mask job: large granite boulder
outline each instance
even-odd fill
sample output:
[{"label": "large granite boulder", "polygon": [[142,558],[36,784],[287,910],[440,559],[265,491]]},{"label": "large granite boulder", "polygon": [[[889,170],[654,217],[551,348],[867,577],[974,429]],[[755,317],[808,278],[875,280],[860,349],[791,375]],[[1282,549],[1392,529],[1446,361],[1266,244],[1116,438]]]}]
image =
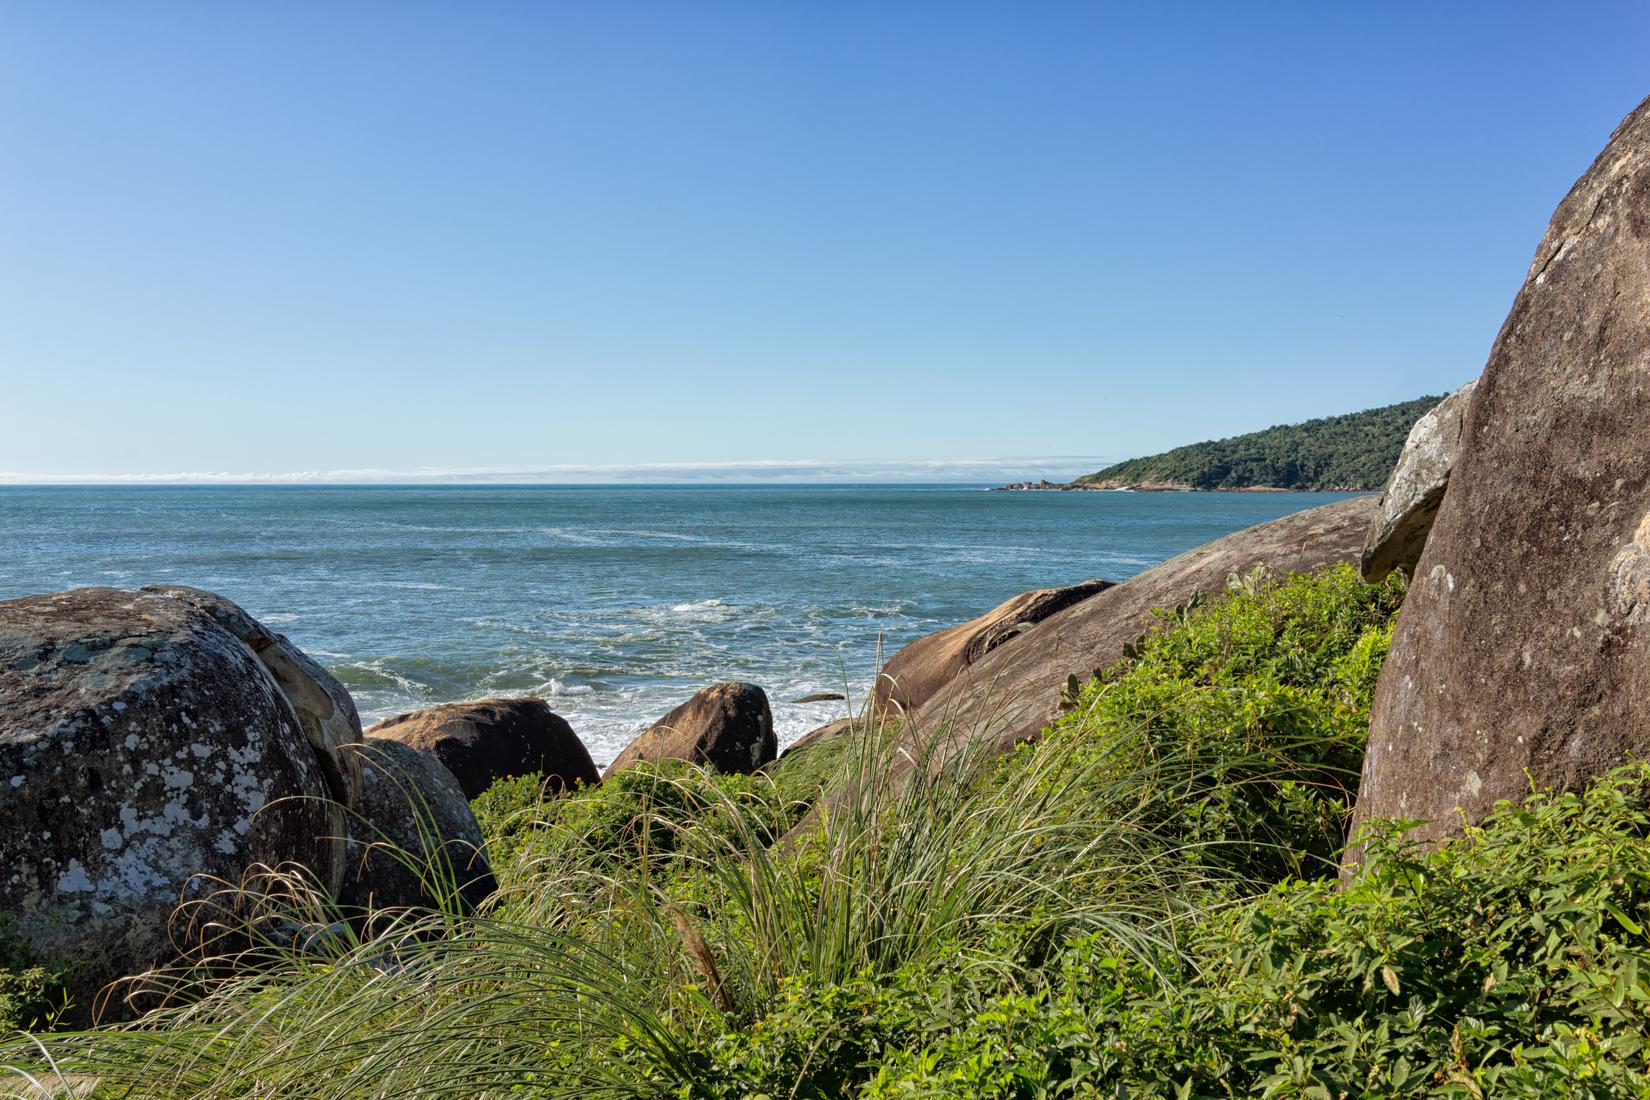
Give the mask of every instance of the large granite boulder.
[{"label": "large granite boulder", "polygon": [[1376,514],[1360,559],[1360,570],[1367,580],[1377,583],[1397,568],[1412,576],[1444,496],[1460,445],[1464,415],[1477,384],[1476,378],[1452,393],[1416,422],[1376,507]]},{"label": "large granite boulder", "polygon": [[769,702],[763,689],[751,683],[723,682],[703,689],[636,737],[605,771],[604,779],[640,761],[655,762],[667,759],[685,759],[725,773],[749,774],[776,758],[777,746]]},{"label": "large granite boulder", "polygon": [[[207,594],[89,588],[0,602],[0,876],[0,910],[37,958],[76,966],[72,989],[83,1009],[105,983],[174,958],[167,925],[181,898],[207,888],[197,874],[235,881],[250,864],[301,863],[325,885],[342,882],[343,856],[335,798],[349,793],[346,778],[354,770],[317,745],[283,687],[256,653],[219,620],[245,614]],[[314,684],[293,686],[294,694],[343,694],[319,669]]]},{"label": "large granite boulder", "polygon": [[564,719],[554,713],[541,698],[524,697],[487,699],[439,705],[386,719],[366,731],[367,736],[397,741],[434,756],[455,776],[467,799],[476,797],[499,779],[540,772],[552,789],[568,789],[578,783],[596,784],[600,777],[587,749]]},{"label": "large granite boulder", "polygon": [[1113,586],[1113,582],[1094,579],[1066,587],[1042,589],[1022,593],[975,619],[916,639],[899,650],[885,665],[875,684],[873,695],[874,713],[879,717],[905,714],[927,701],[943,686],[988,653],[1021,636],[1031,626]]},{"label": "large granite boulder", "polygon": [[1438,838],[1483,815],[1497,799],[1522,797],[1531,784],[1571,789],[1630,756],[1650,756],[1650,450],[1644,431],[1650,420],[1650,103],[1649,99],[1619,126],[1605,150],[1559,205],[1497,340],[1465,418],[1462,449],[1401,613],[1375,698],[1355,826],[1372,817],[1425,820],[1414,836]]},{"label": "large granite boulder", "polygon": [[324,882],[335,896],[342,887],[343,847],[348,829],[347,813],[361,795],[363,781],[358,754],[343,748],[360,742],[362,729],[357,709],[346,688],[283,635],[273,633],[238,606],[220,595],[191,587],[158,585],[139,590],[180,600],[202,611],[248,647],[275,681],[315,752],[326,779],[331,823],[327,835],[336,847],[333,876]]},{"label": "large granite boulder", "polygon": [[1258,565],[1271,572],[1308,571],[1329,563],[1356,561],[1367,533],[1375,497],[1362,496],[1328,504],[1240,531],[1194,549],[1079,602],[1024,631],[1013,644],[986,653],[909,714],[903,738],[913,749],[940,736],[946,743],[936,746],[943,760],[955,745],[988,736],[1004,749],[1038,734],[1059,715],[1061,696],[1070,676],[1084,682],[1121,658],[1123,646],[1137,639],[1154,624],[1153,609],[1180,606],[1198,595],[1223,591],[1229,575],[1247,576]]},{"label": "large granite boulder", "polygon": [[436,757],[395,740],[369,737],[358,747],[365,787],[351,824],[348,871],[340,902],[350,909],[432,908],[455,903],[463,910],[473,910],[497,888],[484,851],[481,831],[459,781]]}]

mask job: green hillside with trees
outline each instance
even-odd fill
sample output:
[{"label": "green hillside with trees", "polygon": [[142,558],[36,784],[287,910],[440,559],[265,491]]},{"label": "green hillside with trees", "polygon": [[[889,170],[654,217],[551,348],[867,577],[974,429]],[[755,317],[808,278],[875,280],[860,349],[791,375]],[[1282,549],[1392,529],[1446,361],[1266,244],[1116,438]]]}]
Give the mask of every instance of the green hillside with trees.
[{"label": "green hillside with trees", "polygon": [[1412,425],[1444,397],[1438,394],[1379,408],[1271,428],[1225,439],[1188,445],[1156,455],[1128,460],[1076,480],[1073,484],[1110,488],[1139,486],[1209,490],[1269,488],[1309,491],[1360,491],[1381,489],[1396,462]]}]

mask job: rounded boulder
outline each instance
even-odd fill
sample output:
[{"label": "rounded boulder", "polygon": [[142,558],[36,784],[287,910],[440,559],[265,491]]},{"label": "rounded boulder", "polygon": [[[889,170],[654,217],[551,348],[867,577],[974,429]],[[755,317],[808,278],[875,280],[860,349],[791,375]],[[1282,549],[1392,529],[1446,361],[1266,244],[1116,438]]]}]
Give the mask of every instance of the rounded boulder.
[{"label": "rounded boulder", "polygon": [[484,851],[482,833],[458,780],[436,757],[395,740],[368,737],[359,748],[364,790],[350,829],[348,871],[339,901],[350,909],[431,908],[452,906],[465,911],[473,910],[497,888]]},{"label": "rounded boulder", "polygon": [[161,592],[88,588],[0,602],[0,893],[0,909],[37,959],[73,966],[72,992],[83,1009],[106,983],[175,958],[167,927],[179,900],[206,886],[202,875],[234,881],[248,865],[295,862],[311,869],[322,884],[340,880],[342,849],[328,776],[337,763],[321,759],[287,697],[254,652],[196,602]]},{"label": "rounded boulder", "polygon": [[555,789],[568,789],[578,783],[595,784],[601,779],[588,751],[568,724],[537,697],[480,700],[439,705],[386,719],[366,731],[368,736],[396,741],[434,756],[453,774],[467,798],[475,798],[499,779],[540,772]]},{"label": "rounded boulder", "polygon": [[768,698],[760,686],[742,682],[725,682],[706,687],[636,737],[605,771],[604,779],[638,762],[680,759],[708,766],[725,773],[750,774],[776,758],[777,742]]}]

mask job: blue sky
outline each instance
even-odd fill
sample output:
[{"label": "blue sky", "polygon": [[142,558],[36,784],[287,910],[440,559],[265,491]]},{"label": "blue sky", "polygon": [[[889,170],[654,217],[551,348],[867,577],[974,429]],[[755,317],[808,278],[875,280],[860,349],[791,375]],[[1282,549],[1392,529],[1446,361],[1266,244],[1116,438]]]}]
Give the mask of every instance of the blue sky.
[{"label": "blue sky", "polygon": [[548,478],[738,475],[780,467],[846,477],[1074,473],[1109,458],[1447,390],[1478,373],[1552,208],[1650,86],[1650,4],[1009,3],[603,3],[6,4],[0,18],[0,472],[14,479],[190,474]]}]

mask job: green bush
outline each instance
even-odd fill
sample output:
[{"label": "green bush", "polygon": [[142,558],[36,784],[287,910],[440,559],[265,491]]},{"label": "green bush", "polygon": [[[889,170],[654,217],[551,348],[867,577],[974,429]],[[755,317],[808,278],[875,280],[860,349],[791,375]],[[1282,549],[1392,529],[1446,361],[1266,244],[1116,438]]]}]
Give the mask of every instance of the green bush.
[{"label": "green bush", "polygon": [[45,965],[36,960],[27,942],[11,932],[11,917],[0,913],[0,1034],[17,1030],[47,1030],[56,1024],[68,1006],[66,985],[72,974],[66,967]]},{"label": "green bush", "polygon": [[1231,580],[1224,599],[1161,613],[1158,627],[1126,650],[1126,659],[1068,694],[1069,712],[1056,724],[1039,753],[1073,740],[1073,772],[1103,778],[1128,774],[1139,787],[1141,803],[1157,808],[1149,823],[1182,844],[1186,858],[1220,866],[1265,883],[1290,875],[1333,873],[1361,767],[1372,695],[1405,587],[1397,574],[1377,586],[1364,583],[1352,566],[1343,564],[1315,573],[1276,580],[1259,573]]},{"label": "green bush", "polygon": [[864,1095],[877,1098],[932,1096],[1033,1097],[1130,1096],[1330,1098],[1376,1096],[1503,1097],[1622,1097],[1650,1095],[1650,812],[1650,767],[1636,765],[1614,773],[1580,794],[1534,795],[1521,806],[1502,803],[1484,825],[1441,850],[1426,852],[1402,844],[1397,826],[1383,826],[1369,836],[1368,866],[1341,889],[1331,882],[1285,882],[1253,902],[1211,914],[1189,934],[1183,971],[1165,984],[1139,959],[1122,958],[1094,942],[1075,943],[1035,994],[1002,994],[964,1028],[886,1059]]}]

